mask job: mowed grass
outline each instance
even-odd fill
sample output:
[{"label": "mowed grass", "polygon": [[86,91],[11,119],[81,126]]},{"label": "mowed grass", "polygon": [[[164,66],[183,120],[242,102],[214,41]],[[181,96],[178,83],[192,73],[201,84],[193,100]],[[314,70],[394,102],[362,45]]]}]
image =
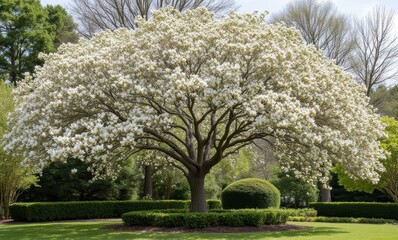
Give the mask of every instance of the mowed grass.
[{"label": "mowed grass", "polygon": [[313,227],[308,230],[301,230],[277,232],[235,233],[169,233],[137,232],[117,232],[100,229],[105,226],[122,223],[108,222],[69,222],[67,223],[46,223],[24,224],[4,224],[0,225],[0,239],[8,240],[17,239],[19,240],[24,239],[241,239],[253,239],[302,240],[363,240],[393,240],[398,239],[398,225],[384,224],[386,225],[358,224],[328,223],[289,223],[304,226]]}]

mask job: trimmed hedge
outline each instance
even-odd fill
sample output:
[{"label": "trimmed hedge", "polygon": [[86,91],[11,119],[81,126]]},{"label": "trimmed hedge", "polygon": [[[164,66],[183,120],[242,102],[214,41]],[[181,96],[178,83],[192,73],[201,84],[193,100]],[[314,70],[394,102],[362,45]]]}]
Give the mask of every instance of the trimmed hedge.
[{"label": "trimmed hedge", "polygon": [[[172,200],[152,201],[154,200],[143,200],[141,201],[93,201],[71,202],[47,202],[25,203],[16,203],[10,206],[10,213],[12,218],[16,221],[22,221],[35,222],[61,220],[83,219],[98,218],[108,218],[119,217],[124,213],[134,211],[161,209],[189,209],[190,201]],[[208,200],[209,209],[216,209],[221,207],[221,202],[217,200]]]},{"label": "trimmed hedge", "polygon": [[310,203],[309,206],[317,210],[318,216],[337,217],[344,217],[367,218],[375,218],[394,219],[398,220],[398,203],[390,203],[356,202],[334,202],[330,203]]},{"label": "trimmed hedge", "polygon": [[315,209],[309,208],[304,208],[302,209],[286,209],[286,211],[289,211],[289,215],[292,217],[316,217],[317,215],[317,211]]},{"label": "trimmed hedge", "polygon": [[230,226],[235,227],[250,226],[254,226],[258,227],[265,224],[274,225],[287,223],[286,222],[289,216],[289,211],[283,210],[241,210],[237,211],[217,211],[206,213],[175,212],[173,211],[136,211],[123,214],[122,217],[124,224],[130,226],[145,226],[168,227],[178,227],[199,228],[203,228],[213,226]]},{"label": "trimmed hedge", "polygon": [[[209,210],[218,209],[222,209],[222,204],[220,200],[212,199],[208,200],[207,201],[207,206]],[[190,204],[190,201],[189,202]]]},{"label": "trimmed hedge", "polygon": [[280,204],[280,192],[274,185],[267,181],[261,179],[253,178],[247,178],[234,182],[226,187],[222,192],[221,199],[222,197],[222,205],[224,209],[234,209],[257,208],[279,208]]},{"label": "trimmed hedge", "polygon": [[357,218],[337,217],[306,217],[290,216],[287,221],[306,222],[320,222],[341,223],[358,223],[379,224],[384,224],[393,223],[396,221],[392,219],[372,218]]}]

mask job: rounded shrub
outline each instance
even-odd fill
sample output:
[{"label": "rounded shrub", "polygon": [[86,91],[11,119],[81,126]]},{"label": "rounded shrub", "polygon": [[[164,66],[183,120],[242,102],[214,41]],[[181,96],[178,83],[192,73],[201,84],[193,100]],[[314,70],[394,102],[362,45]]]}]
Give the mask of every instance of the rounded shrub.
[{"label": "rounded shrub", "polygon": [[232,183],[226,187],[223,191],[221,196],[222,200],[222,205],[224,209],[231,209],[254,208],[279,208],[280,204],[280,192],[274,185],[267,181],[261,179],[253,178],[247,178]]}]

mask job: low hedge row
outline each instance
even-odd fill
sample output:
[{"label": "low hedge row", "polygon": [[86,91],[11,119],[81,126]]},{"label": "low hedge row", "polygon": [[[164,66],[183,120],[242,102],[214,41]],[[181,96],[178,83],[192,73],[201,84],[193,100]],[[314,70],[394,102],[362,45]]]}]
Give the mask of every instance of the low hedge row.
[{"label": "low hedge row", "polygon": [[320,222],[341,223],[359,223],[380,224],[384,224],[393,223],[396,221],[392,219],[374,218],[357,218],[337,217],[306,217],[294,216],[290,216],[287,221],[306,222]]},{"label": "low hedge row", "polygon": [[251,226],[255,226],[257,227],[266,224],[272,225],[285,224],[289,215],[289,211],[283,210],[239,210],[237,211],[217,211],[206,213],[175,212],[173,211],[136,211],[123,214],[122,217],[124,224],[130,226],[145,226],[168,227],[178,227],[199,228],[203,228],[213,226],[230,226],[234,227]]},{"label": "low hedge row", "polygon": [[[296,209],[290,208],[286,208],[282,209],[278,209],[289,213],[289,216],[311,217],[315,217],[318,215],[317,214],[316,210],[309,208]],[[265,211],[272,210],[278,210],[274,208],[269,208],[271,209],[234,209],[236,210],[228,209],[211,209],[211,212],[222,212],[241,211],[248,211],[267,210]],[[176,212],[173,210],[169,210],[166,212]],[[161,210],[159,210],[163,212],[165,211]]]},{"label": "low hedge row", "polygon": [[[11,217],[16,221],[22,221],[35,222],[61,220],[83,219],[98,218],[106,218],[119,217],[124,213],[134,211],[161,209],[189,209],[190,201],[176,200],[162,200],[158,201],[148,200],[144,200],[140,201],[95,201],[73,202],[47,202],[25,203],[16,203],[10,206],[10,211]],[[207,201],[209,209],[214,209],[221,208],[221,202],[218,200],[209,200]]]},{"label": "low hedge row", "polygon": [[286,209],[286,211],[289,211],[289,215],[293,217],[316,217],[317,215],[317,211],[315,209],[309,208],[303,208],[301,209]]},{"label": "low hedge row", "polygon": [[398,203],[381,203],[359,202],[333,202],[331,203],[310,203],[309,207],[313,208],[318,212],[318,216],[337,217],[343,217],[366,218],[375,218],[394,219],[398,220]]}]

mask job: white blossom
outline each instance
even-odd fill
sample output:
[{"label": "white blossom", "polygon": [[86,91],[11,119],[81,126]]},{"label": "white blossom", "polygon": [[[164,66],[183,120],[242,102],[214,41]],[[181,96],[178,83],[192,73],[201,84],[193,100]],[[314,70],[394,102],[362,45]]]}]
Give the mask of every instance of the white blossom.
[{"label": "white blossom", "polygon": [[[276,149],[284,170],[291,170],[296,176],[312,181],[319,180],[326,182],[328,174],[336,163],[343,166],[352,176],[377,181],[383,168],[378,160],[384,157],[384,152],[379,146],[379,140],[383,135],[383,126],[378,117],[369,106],[362,87],[356,84],[347,73],[326,58],[312,46],[304,45],[299,33],[281,24],[266,24],[263,15],[240,15],[233,12],[219,19],[202,8],[183,13],[168,8],[155,12],[149,22],[140,19],[136,30],[119,29],[115,31],[105,31],[88,40],[81,39],[79,43],[62,45],[58,52],[42,55],[45,65],[36,68],[34,79],[29,75],[15,92],[17,105],[15,114],[10,120],[14,127],[7,137],[4,146],[9,151],[20,150],[25,153],[26,162],[40,169],[47,160],[61,160],[71,156],[93,163],[96,171],[102,174],[112,174],[118,169],[118,164],[139,149],[148,147],[148,142],[158,138],[147,129],[161,134],[186,153],[181,153],[172,148],[170,144],[157,143],[156,147],[170,150],[186,161],[181,165],[181,159],[175,158],[179,167],[205,166],[216,153],[225,132],[231,115],[221,116],[226,112],[237,115],[229,130],[245,126],[244,130],[231,137],[230,143],[240,139],[273,136],[276,140]],[[193,153],[189,153],[186,147],[198,148],[198,131],[205,138],[217,118],[221,119],[209,142],[210,149],[202,162]],[[196,130],[189,127],[190,122],[202,119]],[[224,153],[240,145],[226,147]],[[188,132],[195,133],[192,137]]]}]

